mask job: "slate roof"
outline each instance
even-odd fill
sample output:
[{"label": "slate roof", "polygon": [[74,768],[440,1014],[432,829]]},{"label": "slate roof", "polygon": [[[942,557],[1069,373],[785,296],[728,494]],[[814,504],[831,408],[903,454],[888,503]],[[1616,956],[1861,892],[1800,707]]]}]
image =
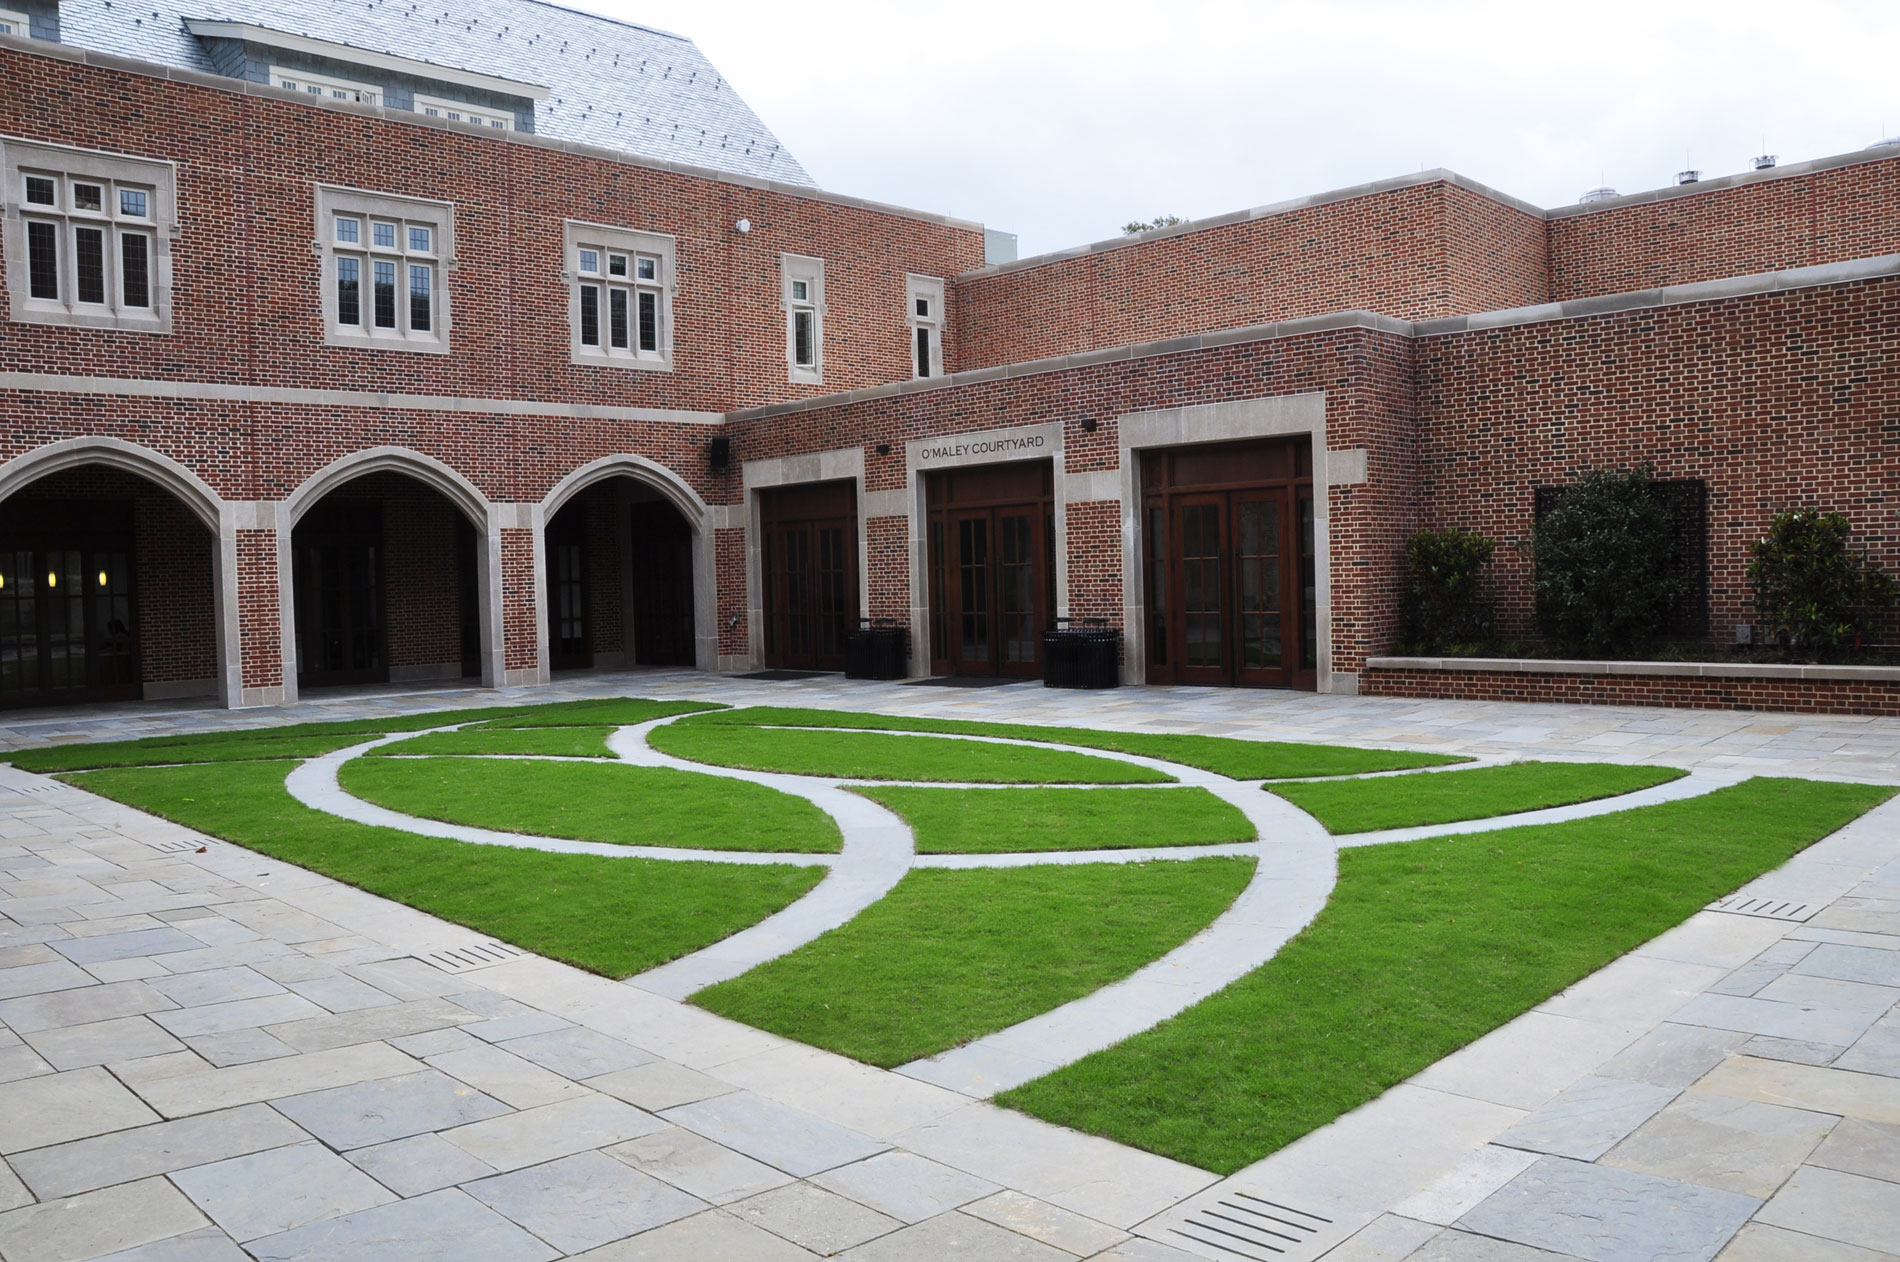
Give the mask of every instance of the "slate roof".
[{"label": "slate roof", "polygon": [[532,0],[182,0],[61,0],[61,43],[216,74],[201,42],[185,29],[184,18],[237,22],[549,87],[549,98],[536,103],[535,131],[543,136],[808,187],[816,184],[689,38]]}]

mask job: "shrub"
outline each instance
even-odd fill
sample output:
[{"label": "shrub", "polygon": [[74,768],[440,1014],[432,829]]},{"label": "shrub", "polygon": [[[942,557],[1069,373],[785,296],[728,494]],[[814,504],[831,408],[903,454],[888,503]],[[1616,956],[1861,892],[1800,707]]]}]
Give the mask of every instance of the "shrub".
[{"label": "shrub", "polygon": [[1837,651],[1873,631],[1877,614],[1896,604],[1896,581],[1870,562],[1863,553],[1849,551],[1850,522],[1839,513],[1797,510],[1775,514],[1766,535],[1755,543],[1748,573],[1757,611],[1790,646],[1813,652]]},{"label": "shrub", "polygon": [[1672,525],[1668,510],[1653,490],[1648,466],[1626,471],[1587,470],[1533,526],[1531,543],[1535,566],[1535,601],[1540,624],[1569,651],[1602,656],[1632,655],[1646,650],[1659,638],[1687,587],[1672,563]]},{"label": "shrub", "polygon": [[1474,646],[1490,642],[1494,633],[1495,599],[1483,572],[1495,549],[1495,541],[1479,534],[1454,527],[1442,530],[1419,530],[1408,538],[1405,549],[1405,572],[1401,596],[1401,638],[1407,647],[1424,652],[1438,652],[1449,646]]}]

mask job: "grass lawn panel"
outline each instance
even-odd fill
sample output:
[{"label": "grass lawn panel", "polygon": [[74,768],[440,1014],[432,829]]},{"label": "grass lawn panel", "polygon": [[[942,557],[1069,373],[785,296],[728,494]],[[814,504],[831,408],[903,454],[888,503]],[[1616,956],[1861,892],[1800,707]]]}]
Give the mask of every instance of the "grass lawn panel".
[{"label": "grass lawn panel", "polygon": [[677,757],[707,764],[773,772],[874,780],[903,780],[1009,784],[1078,783],[1122,784],[1170,782],[1173,778],[1154,770],[1061,749],[1046,749],[856,731],[811,731],[683,722],[653,729],[648,744]]},{"label": "grass lawn panel", "polygon": [[369,757],[393,757],[418,755],[515,754],[609,759],[614,756],[605,741],[615,728],[605,726],[565,727],[496,728],[483,725],[478,727],[419,735],[381,747],[371,753]]},{"label": "grass lawn panel", "polygon": [[88,790],[388,898],[517,946],[610,977],[625,977],[711,944],[770,915],[800,897],[825,875],[822,868],[782,865],[757,866],[568,855],[459,843],[355,824],[305,808],[285,791],[283,765],[254,764],[112,769],[65,777]]},{"label": "grass lawn panel", "polygon": [[1080,998],[1165,954],[1217,917],[1246,886],[1255,864],[1248,858],[1209,858],[1198,860],[961,870],[913,870],[887,895],[845,925],[779,959],[699,992],[691,1001],[733,1019],[886,1068],[950,1048]]},{"label": "grass lawn panel", "polygon": [[919,853],[952,854],[1010,853],[1201,845],[1254,840],[1256,830],[1240,811],[1201,788],[1086,789],[1057,787],[980,789],[891,786],[856,790],[901,815],[911,825]]},{"label": "grass lawn panel", "polygon": [[340,784],[350,794],[408,815],[502,831],[621,844],[764,852],[837,853],[843,843],[835,822],[807,800],[751,783],[670,769],[575,762],[497,760],[445,757],[424,760],[357,758],[339,769]]},{"label": "grass lawn panel", "polygon": [[312,758],[377,735],[477,722],[487,725],[516,727],[630,724],[669,714],[703,712],[725,708],[710,704],[608,698],[537,705],[448,710],[366,719],[356,719],[141,738],[125,741],[65,744],[2,754],[0,759],[33,773],[126,766],[281,758]]},{"label": "grass lawn panel", "polygon": [[1677,768],[1586,763],[1524,762],[1424,775],[1272,786],[1272,791],[1318,819],[1333,835],[1473,820],[1590,801],[1628,793],[1678,779],[1687,773]]},{"label": "grass lawn panel", "polygon": [[1755,779],[1699,797],[1579,821],[1341,851],[1338,885],[1322,913],[1265,967],[1151,1030],[998,1097],[1000,1103],[1044,1119],[1137,1146],[1221,1174],[1234,1172],[1348,1112],[1672,927],[1892,795],[1892,788],[1779,779]]},{"label": "grass lawn panel", "polygon": [[1088,729],[1019,725],[990,722],[903,717],[801,708],[752,707],[686,720],[687,726],[777,726],[926,732],[1003,737],[1109,750],[1171,761],[1241,780],[1347,775],[1455,764],[1471,760],[1460,756],[1298,743],[1254,741],[1204,735],[1099,731]]}]

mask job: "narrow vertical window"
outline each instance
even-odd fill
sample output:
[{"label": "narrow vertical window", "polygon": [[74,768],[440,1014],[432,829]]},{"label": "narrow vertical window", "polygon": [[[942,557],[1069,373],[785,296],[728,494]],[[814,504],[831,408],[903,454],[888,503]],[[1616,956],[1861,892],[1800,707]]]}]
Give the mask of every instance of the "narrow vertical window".
[{"label": "narrow vertical window", "polygon": [[395,263],[378,261],[373,263],[374,291],[374,325],[379,328],[395,328],[397,324]]},{"label": "narrow vertical window", "polygon": [[659,343],[658,295],[650,291],[643,291],[638,295],[639,305],[639,351],[647,353],[657,352]]},{"label": "narrow vertical window", "polygon": [[409,268],[410,325],[411,331],[430,331],[432,327],[431,296],[432,267],[412,264]]},{"label": "narrow vertical window", "polygon": [[104,230],[96,228],[81,227],[74,230],[75,262],[75,279],[78,302],[103,305],[106,301]]},{"label": "narrow vertical window", "polygon": [[596,346],[600,345],[599,288],[594,285],[582,285],[580,292],[580,338],[583,345]]},{"label": "narrow vertical window", "polygon": [[150,241],[144,234],[126,233],[121,238],[121,286],[124,306],[134,308],[147,308],[151,307],[150,292]]},{"label": "narrow vertical window", "polygon": [[794,365],[801,368],[811,368],[815,366],[814,313],[808,310],[796,310],[793,314]]},{"label": "narrow vertical window", "polygon": [[361,326],[360,292],[360,263],[358,259],[345,257],[337,259],[337,317],[340,325]]},{"label": "narrow vertical window", "polygon": [[57,227],[52,223],[40,221],[29,221],[27,225],[30,290],[32,298],[58,301],[60,297],[58,273]]},{"label": "narrow vertical window", "polygon": [[614,349],[628,349],[630,340],[628,294],[625,289],[616,287],[610,291],[610,343]]},{"label": "narrow vertical window", "polygon": [[915,331],[916,376],[921,379],[931,377],[930,354],[930,330],[925,327],[918,327]]}]

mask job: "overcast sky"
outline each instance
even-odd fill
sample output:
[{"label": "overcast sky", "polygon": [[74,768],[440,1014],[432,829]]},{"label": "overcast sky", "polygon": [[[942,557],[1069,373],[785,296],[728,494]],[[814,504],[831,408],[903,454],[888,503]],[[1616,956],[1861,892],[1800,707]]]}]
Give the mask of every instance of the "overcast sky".
[{"label": "overcast sky", "polygon": [[1900,131],[1900,3],[1625,2],[1539,3],[1270,3],[958,0],[948,3],[836,0],[577,0],[581,6],[692,37],[826,189],[981,221],[1020,234],[1024,256],[1113,236],[1129,218],[1206,216],[1441,165],[1542,206],[1566,204],[1600,182],[1626,193],[1667,185],[1686,164],[1713,176],[1741,171],[1764,150],[1788,162],[1855,150]]}]

